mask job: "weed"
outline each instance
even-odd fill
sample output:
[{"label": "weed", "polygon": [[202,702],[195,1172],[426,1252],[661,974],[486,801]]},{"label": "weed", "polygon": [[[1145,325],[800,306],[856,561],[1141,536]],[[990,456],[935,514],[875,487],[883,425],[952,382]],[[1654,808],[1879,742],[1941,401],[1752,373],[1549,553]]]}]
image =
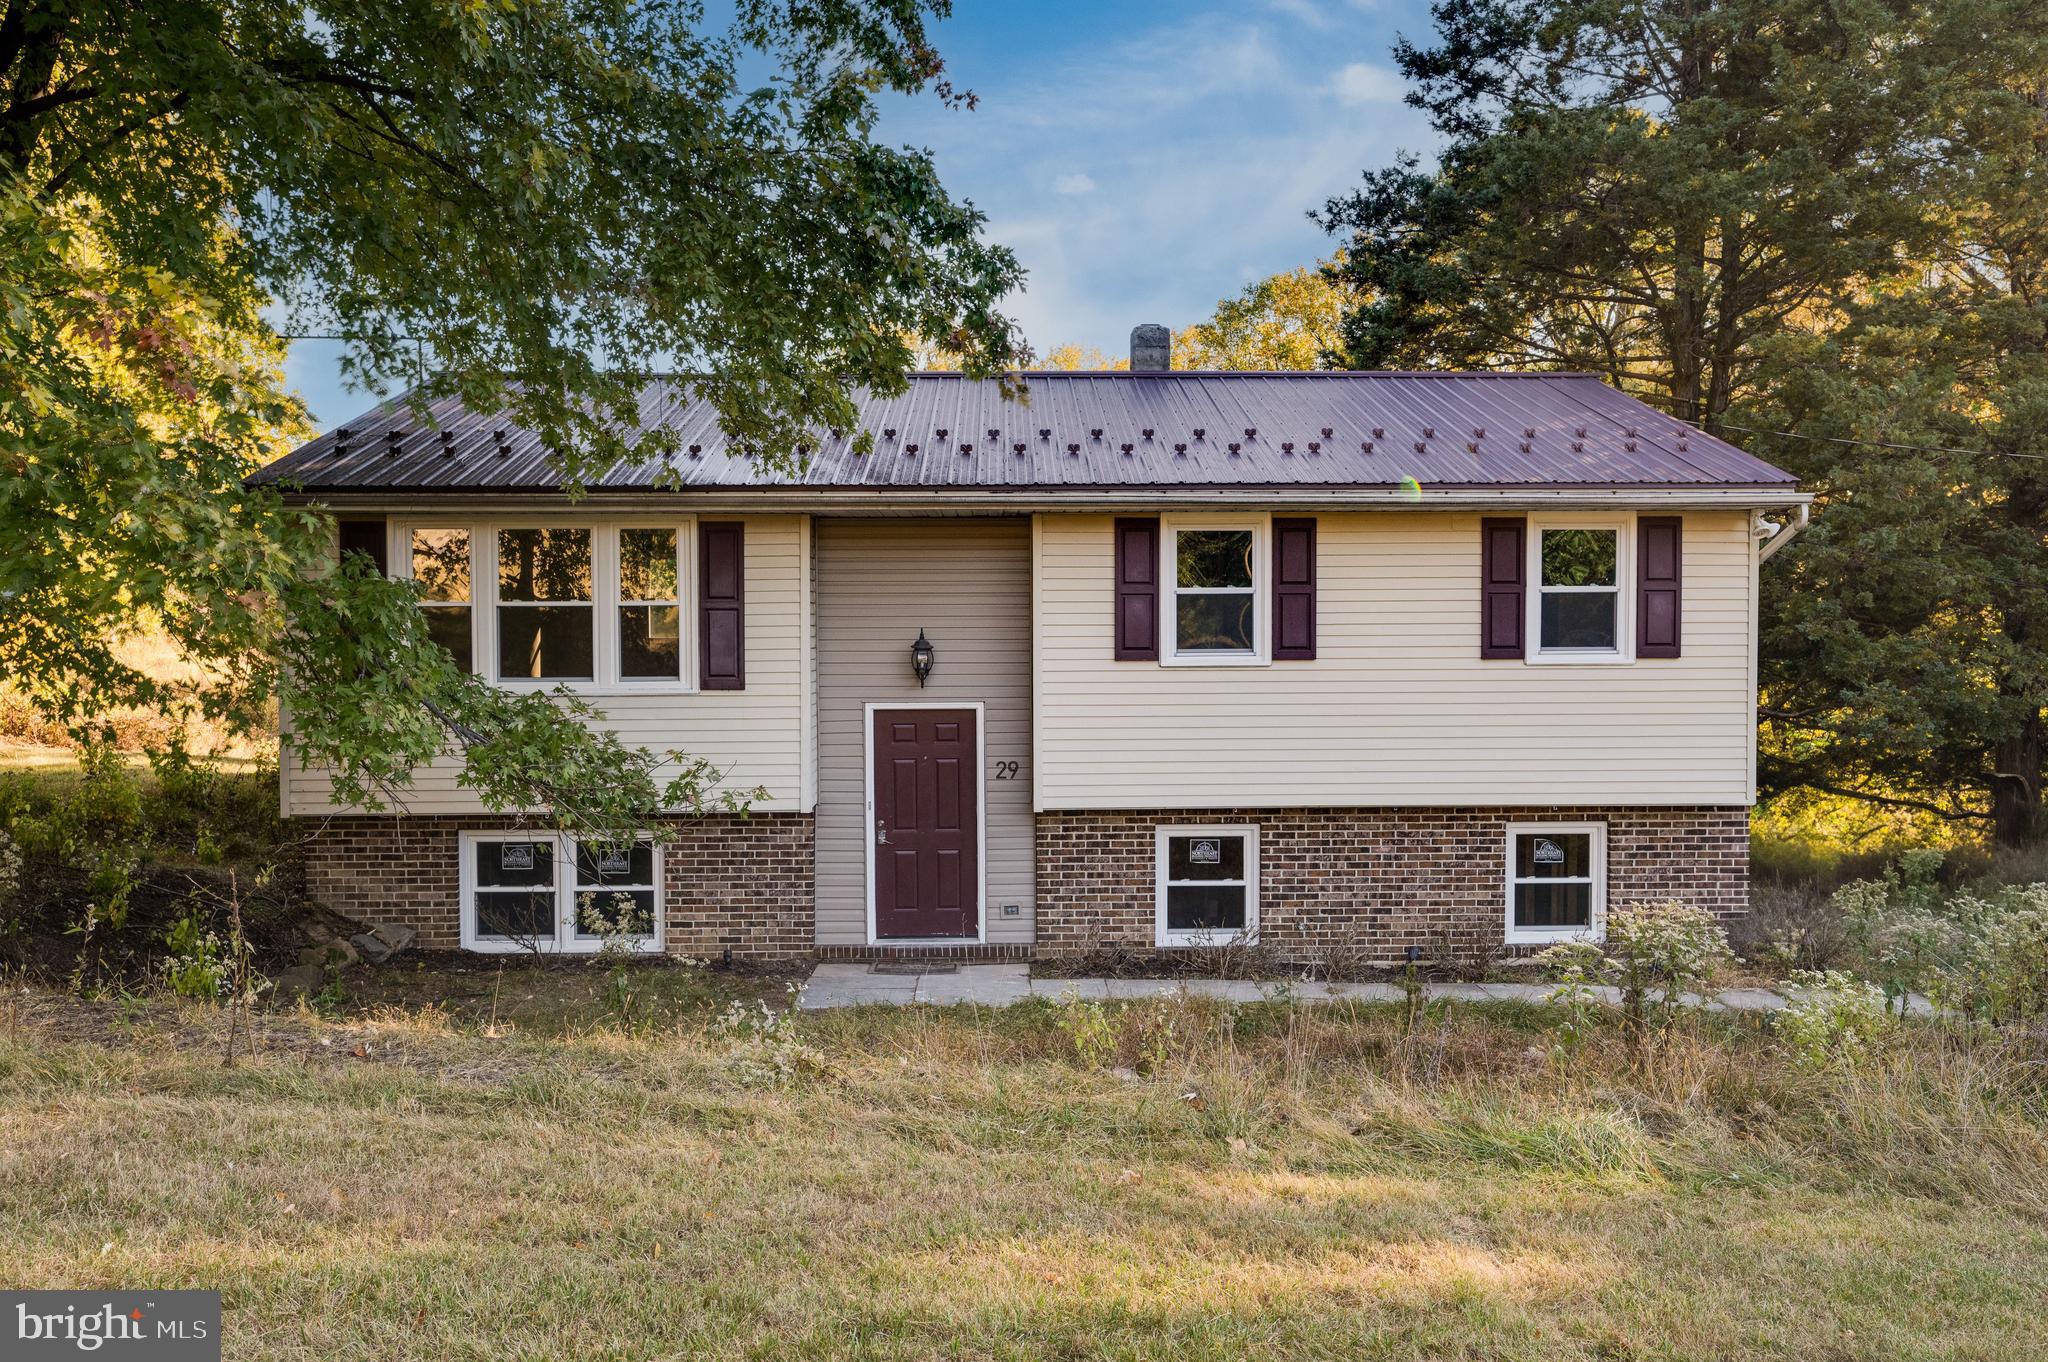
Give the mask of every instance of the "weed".
[{"label": "weed", "polygon": [[1773,1018],[1773,1030],[1785,1042],[1799,1066],[1813,1070],[1836,1064],[1854,1064],[1891,1021],[1886,997],[1880,988],[1840,970],[1798,972],[1792,977],[1793,991],[1787,1007]]}]

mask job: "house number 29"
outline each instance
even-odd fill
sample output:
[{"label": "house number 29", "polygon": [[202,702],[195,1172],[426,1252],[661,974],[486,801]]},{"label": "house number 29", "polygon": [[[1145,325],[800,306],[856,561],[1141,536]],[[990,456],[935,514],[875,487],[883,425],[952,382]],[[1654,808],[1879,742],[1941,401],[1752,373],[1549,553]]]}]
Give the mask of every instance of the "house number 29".
[{"label": "house number 29", "polygon": [[995,780],[1012,780],[1018,778],[1020,766],[1019,762],[1012,760],[1007,761],[998,761],[995,765]]}]

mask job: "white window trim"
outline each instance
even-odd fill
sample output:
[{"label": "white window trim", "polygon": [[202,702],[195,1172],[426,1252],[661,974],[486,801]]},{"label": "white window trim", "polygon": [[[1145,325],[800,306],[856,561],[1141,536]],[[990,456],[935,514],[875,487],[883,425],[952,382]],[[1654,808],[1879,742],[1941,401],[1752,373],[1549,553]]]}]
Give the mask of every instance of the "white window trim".
[{"label": "white window trim", "polygon": [[[1226,513],[1195,513],[1161,516],[1159,580],[1161,594],[1160,665],[1207,667],[1270,665],[1270,515],[1265,513]],[[1185,531],[1248,529],[1253,532],[1252,566],[1253,650],[1249,653],[1179,652],[1177,633],[1177,535]]]},{"label": "white window trim", "polygon": [[[602,940],[580,940],[572,929],[575,911],[576,837],[562,833],[499,830],[493,831],[464,831],[459,834],[460,944],[465,951],[489,954],[594,954],[602,948]],[[553,940],[530,943],[484,936],[478,934],[474,898],[476,887],[476,850],[479,845],[506,842],[526,842],[551,845],[555,865],[556,931]],[[664,848],[657,840],[653,846],[654,931],[651,938],[640,941],[634,948],[641,953],[658,954],[663,950],[665,935]]]},{"label": "white window trim", "polygon": [[[1525,608],[1525,662],[1542,665],[1625,665],[1634,663],[1634,559],[1635,514],[1555,514],[1528,516],[1525,580],[1528,584]],[[1570,529],[1612,530],[1616,536],[1616,645],[1614,649],[1592,649],[1544,648],[1541,643],[1542,568],[1541,557],[1542,538],[1544,531]]]},{"label": "white window trim", "polygon": [[[1509,945],[1546,944],[1579,940],[1598,942],[1605,940],[1607,901],[1607,825],[1602,822],[1511,822],[1506,825],[1504,864],[1504,940]],[[1515,922],[1516,842],[1520,835],[1590,835],[1591,898],[1588,927],[1520,928]],[[1573,878],[1566,883],[1580,882]]]},{"label": "white window trim", "polygon": [[[1155,828],[1155,944],[1161,948],[1219,946],[1257,938],[1259,915],[1259,828],[1257,824],[1235,825],[1195,824],[1191,825],[1162,825]],[[1172,931],[1168,929],[1169,839],[1178,836],[1197,836],[1242,837],[1245,845],[1245,923],[1243,929],[1231,931]]]},{"label": "white window trim", "polygon": [[[486,521],[440,517],[423,517],[391,521],[388,561],[396,578],[411,579],[413,530],[460,528],[470,533],[472,671],[493,684],[511,690],[552,690],[561,686],[581,695],[690,694],[699,691],[695,621],[697,590],[696,516],[633,516],[594,520],[535,515],[495,517]],[[593,679],[559,681],[498,675],[498,530],[519,528],[578,529],[590,531],[592,553]],[[630,528],[675,529],[678,555],[679,675],[676,679],[622,677],[619,650],[619,531]]]}]

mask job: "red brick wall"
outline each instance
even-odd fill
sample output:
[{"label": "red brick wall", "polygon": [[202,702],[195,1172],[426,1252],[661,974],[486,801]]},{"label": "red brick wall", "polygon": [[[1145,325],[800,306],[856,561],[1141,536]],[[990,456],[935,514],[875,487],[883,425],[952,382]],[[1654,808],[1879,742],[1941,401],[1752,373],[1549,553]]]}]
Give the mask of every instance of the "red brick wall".
[{"label": "red brick wall", "polygon": [[1533,821],[1601,821],[1607,823],[1608,905],[1673,899],[1698,904],[1725,918],[1747,911],[1749,811],[1740,807],[1611,809],[1332,809],[1043,813],[1037,818],[1037,931],[1040,956],[1079,954],[1110,945],[1149,951],[1155,940],[1155,828],[1162,824],[1254,824],[1260,828],[1260,943],[1287,958],[1308,959],[1331,952],[1351,952],[1368,961],[1398,961],[1413,944],[1430,959],[1474,960],[1503,953],[1506,824]]},{"label": "red brick wall", "polygon": [[[729,947],[736,956],[759,959],[810,954],[813,944],[812,817],[801,813],[758,813],[748,817],[719,816],[677,825],[676,838],[664,851],[664,942],[669,953],[716,959]],[[306,888],[310,896],[336,912],[367,924],[390,923],[413,926],[425,948],[459,948],[459,833],[520,827],[517,818],[481,816],[411,817],[348,816],[304,819]]]}]

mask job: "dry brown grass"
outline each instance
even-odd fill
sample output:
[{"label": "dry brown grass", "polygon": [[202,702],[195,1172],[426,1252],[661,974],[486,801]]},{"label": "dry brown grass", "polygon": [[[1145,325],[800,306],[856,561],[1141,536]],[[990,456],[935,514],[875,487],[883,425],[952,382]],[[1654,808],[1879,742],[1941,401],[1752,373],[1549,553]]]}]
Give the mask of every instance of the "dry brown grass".
[{"label": "dry brown grass", "polygon": [[[223,759],[228,765],[248,765],[275,758],[277,738],[276,714],[273,706],[260,733],[235,735],[219,724],[199,719],[181,720],[157,711],[134,708],[115,709],[95,718],[111,732],[117,750],[134,754],[163,747],[181,736],[191,753]],[[0,685],[0,767],[51,767],[71,764],[77,743],[64,726],[51,720],[13,687]],[[160,681],[186,684],[204,676],[203,671],[182,655],[160,628],[141,628],[123,638],[115,649],[118,660]]]},{"label": "dry brown grass", "polygon": [[2048,1293],[2048,1160],[2026,1039],[1968,1046],[1911,1031],[1858,1073],[1798,1073],[1747,1023],[1689,1029],[1646,1068],[1602,1033],[1570,1064],[1549,1059],[1547,1018],[1532,1009],[1458,1008],[1408,1032],[1393,1009],[1222,1008],[1199,998],[1107,1010],[1119,1053],[1155,1069],[1137,1079],[1081,1063],[1063,1008],[875,1010],[804,1018],[793,1041],[814,1057],[786,1084],[763,1084],[756,1042],[723,1040],[698,1022],[639,1036],[584,1029],[542,1039],[529,1026],[492,1039],[442,1013],[268,1019],[254,1060],[222,1070],[209,1015],[152,1003],[87,1010],[37,993],[0,1018],[0,1250],[19,1285],[192,1284],[224,1289],[230,1358],[783,1357],[2029,1358]]}]

